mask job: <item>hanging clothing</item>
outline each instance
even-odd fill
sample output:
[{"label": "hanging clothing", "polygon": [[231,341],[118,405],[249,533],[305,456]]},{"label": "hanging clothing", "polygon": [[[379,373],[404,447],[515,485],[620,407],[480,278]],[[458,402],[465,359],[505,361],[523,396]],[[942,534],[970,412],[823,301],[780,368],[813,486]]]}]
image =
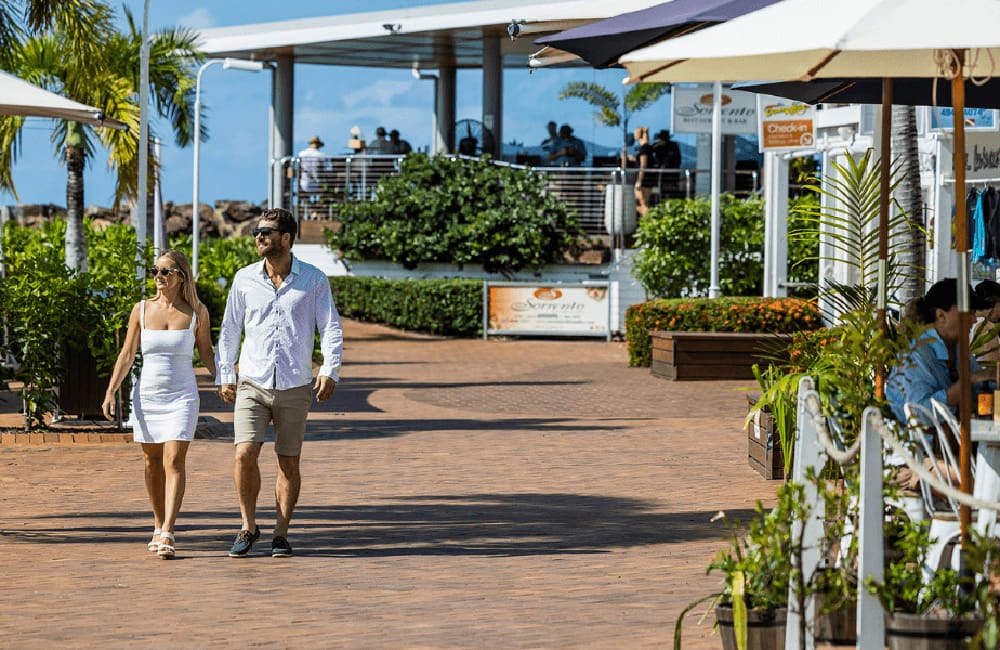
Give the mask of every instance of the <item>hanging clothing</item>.
[{"label": "hanging clothing", "polygon": [[986,256],[992,260],[996,260],[1000,259],[1000,193],[992,186],[985,191],[980,193],[980,199],[983,203],[983,209],[985,220],[987,245],[986,246]]},{"label": "hanging clothing", "polygon": [[[986,250],[987,246],[986,237],[986,219],[983,207],[983,194],[979,193],[974,188],[969,191],[969,196],[967,199],[967,206],[973,205],[970,233],[972,237],[972,242],[971,251],[973,264],[979,262],[986,258]],[[972,195],[976,195],[974,199]]]}]

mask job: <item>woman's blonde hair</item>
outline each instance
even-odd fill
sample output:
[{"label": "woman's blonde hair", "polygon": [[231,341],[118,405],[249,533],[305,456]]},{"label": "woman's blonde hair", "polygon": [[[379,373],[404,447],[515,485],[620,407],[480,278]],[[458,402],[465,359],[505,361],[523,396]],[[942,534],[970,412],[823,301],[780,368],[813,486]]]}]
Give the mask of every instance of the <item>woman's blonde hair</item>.
[{"label": "woman's blonde hair", "polygon": [[635,139],[649,139],[649,128],[644,126],[640,126],[635,128],[634,135]]},{"label": "woman's blonde hair", "polygon": [[202,304],[198,296],[196,287],[190,265],[186,256],[180,251],[173,249],[167,249],[160,254],[157,259],[166,258],[172,262],[175,268],[179,269],[182,275],[182,283],[181,294],[184,299],[195,311],[199,310]]}]

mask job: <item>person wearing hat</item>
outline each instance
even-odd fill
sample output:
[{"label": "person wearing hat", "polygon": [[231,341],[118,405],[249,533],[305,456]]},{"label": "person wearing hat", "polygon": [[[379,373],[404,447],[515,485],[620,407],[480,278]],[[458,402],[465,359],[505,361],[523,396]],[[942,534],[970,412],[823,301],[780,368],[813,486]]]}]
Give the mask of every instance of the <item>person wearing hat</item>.
[{"label": "person wearing hat", "polygon": [[[911,402],[930,409],[932,397],[956,410],[960,397],[960,385],[958,381],[958,342],[961,336],[969,336],[969,331],[961,332],[958,306],[957,279],[946,278],[932,285],[924,295],[908,303],[905,317],[919,325],[929,326],[915,338],[910,347],[890,373],[886,383],[886,398],[896,418],[905,423],[904,403]],[[970,355],[971,381],[975,384],[990,381],[993,377],[993,370],[981,367],[974,355]],[[993,305],[969,286],[970,306],[973,310],[990,309]]]},{"label": "person wearing hat", "polygon": [[366,146],[365,153],[371,155],[381,155],[389,153],[390,143],[386,138],[386,131],[384,127],[380,126],[376,130],[376,138]]},{"label": "person wearing hat", "polygon": [[313,136],[308,142],[308,147],[299,153],[299,187],[302,198],[310,203],[316,203],[332,168],[328,157],[319,150],[325,145],[319,136]]},{"label": "person wearing hat", "polygon": [[559,136],[549,155],[550,162],[555,166],[579,166],[586,157],[586,148],[583,142],[573,135],[573,129],[567,124],[563,124],[559,130]]}]

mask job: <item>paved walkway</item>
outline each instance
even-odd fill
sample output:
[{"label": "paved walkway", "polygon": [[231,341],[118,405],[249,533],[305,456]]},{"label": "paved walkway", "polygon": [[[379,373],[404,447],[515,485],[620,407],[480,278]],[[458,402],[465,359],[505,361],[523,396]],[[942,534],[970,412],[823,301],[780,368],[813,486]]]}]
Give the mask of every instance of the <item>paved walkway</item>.
[{"label": "paved walkway", "polygon": [[[669,648],[675,617],[687,603],[717,587],[719,576],[705,576],[704,566],[724,543],[722,527],[708,521],[720,509],[746,520],[757,498],[770,499],[777,487],[748,469],[742,422],[747,405],[741,382],[669,382],[628,366],[623,342],[546,340],[449,340],[404,334],[378,326],[347,322],[343,379],[332,401],[314,408],[303,456],[304,485],[290,537],[297,555],[283,560],[269,558],[274,470],[272,446],[264,447],[261,545],[249,559],[232,559],[225,556],[240,521],[232,483],[232,445],[225,439],[195,441],[189,454],[187,494],[178,527],[178,559],[167,563],[145,553],[151,525],[142,480],[141,450],[134,444],[0,444],[0,646],[25,648],[206,648]],[[709,622],[688,617],[685,648],[719,648]],[[206,389],[202,413],[231,423],[231,412]]]}]

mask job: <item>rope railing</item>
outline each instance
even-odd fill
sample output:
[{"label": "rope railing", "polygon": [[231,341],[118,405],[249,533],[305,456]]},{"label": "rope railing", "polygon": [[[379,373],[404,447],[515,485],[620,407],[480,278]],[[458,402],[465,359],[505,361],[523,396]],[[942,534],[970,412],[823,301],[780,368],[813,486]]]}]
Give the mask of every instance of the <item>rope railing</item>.
[{"label": "rope railing", "polygon": [[813,418],[813,423],[817,431],[819,441],[828,457],[842,465],[851,462],[858,455],[860,448],[860,436],[848,449],[842,450],[834,443],[828,429],[826,419],[822,412],[822,407],[817,392],[808,392],[805,397],[805,407],[808,415]]},{"label": "rope railing", "polygon": [[[983,500],[953,487],[937,478],[932,471],[925,467],[923,463],[912,455],[909,449],[888,427],[884,418],[872,416],[871,421],[873,428],[879,435],[916,475],[934,490],[943,495],[973,508],[985,509],[1000,513],[1000,502]],[[858,455],[861,445],[861,435],[847,450],[841,450],[832,439],[818,394],[811,390],[804,395],[805,412],[810,416],[818,434],[818,440],[827,456],[842,465],[853,461]],[[893,428],[898,427],[897,423],[892,423]]]},{"label": "rope railing", "polygon": [[934,490],[965,505],[975,508],[991,510],[995,512],[1000,512],[1000,503],[981,499],[953,487],[941,481],[917,459],[910,454],[909,450],[890,430],[883,417],[870,416],[870,422],[872,427],[891,448],[920,479],[927,482]]}]

